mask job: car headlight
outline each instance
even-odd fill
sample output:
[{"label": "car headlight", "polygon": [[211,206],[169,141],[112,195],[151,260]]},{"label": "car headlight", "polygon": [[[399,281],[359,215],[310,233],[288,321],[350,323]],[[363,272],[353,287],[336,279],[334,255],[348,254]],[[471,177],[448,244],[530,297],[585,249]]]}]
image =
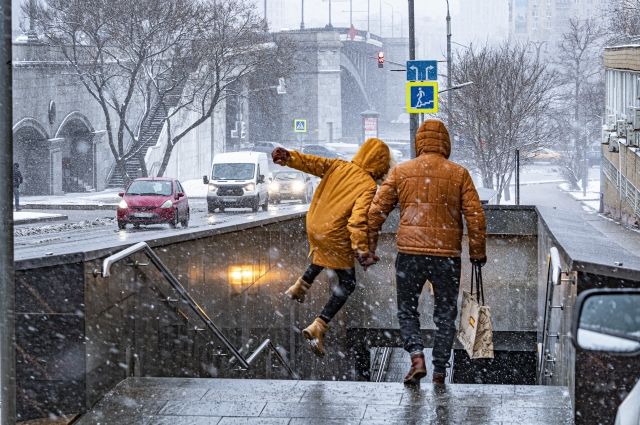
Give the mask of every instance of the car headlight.
[{"label": "car headlight", "polygon": [[280,188],[278,182],[271,182],[269,186],[269,191],[272,192],[278,192]]},{"label": "car headlight", "polygon": [[255,190],[255,184],[253,183],[251,183],[244,186],[245,191],[251,192]]},{"label": "car headlight", "polygon": [[159,207],[162,208],[170,208],[174,205],[173,204],[171,200],[167,200]]},{"label": "car headlight", "polygon": [[303,182],[299,181],[295,181],[292,185],[292,190],[297,193],[300,193],[304,191],[305,185]]},{"label": "car headlight", "polygon": [[123,199],[119,202],[118,207],[118,208],[123,209],[127,209],[128,207],[128,205],[124,199]]},{"label": "car headlight", "polygon": [[208,187],[209,192],[216,192],[218,188],[217,186],[213,184],[209,184]]}]

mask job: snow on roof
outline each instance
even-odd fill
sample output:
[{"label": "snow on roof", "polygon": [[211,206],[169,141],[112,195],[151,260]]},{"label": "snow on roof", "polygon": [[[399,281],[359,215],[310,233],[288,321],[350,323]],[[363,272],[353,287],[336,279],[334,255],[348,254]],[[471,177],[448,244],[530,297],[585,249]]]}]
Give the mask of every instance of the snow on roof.
[{"label": "snow on roof", "polygon": [[215,155],[213,161],[215,163],[229,162],[234,163],[238,163],[255,162],[262,156],[266,157],[266,154],[262,152],[244,151],[240,152],[232,152],[220,153]]}]

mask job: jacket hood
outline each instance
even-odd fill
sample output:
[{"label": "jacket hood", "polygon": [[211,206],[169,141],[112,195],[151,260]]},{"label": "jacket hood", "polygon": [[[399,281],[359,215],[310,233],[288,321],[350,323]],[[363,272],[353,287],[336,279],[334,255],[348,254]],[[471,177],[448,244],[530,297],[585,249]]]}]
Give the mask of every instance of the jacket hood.
[{"label": "jacket hood", "polygon": [[425,153],[439,153],[448,159],[451,152],[451,145],[448,130],[442,121],[435,119],[428,119],[421,125],[416,134],[416,139],[415,144],[417,157],[418,156]]},{"label": "jacket hood", "polygon": [[381,178],[389,171],[391,155],[389,148],[382,140],[375,138],[368,138],[360,148],[353,158],[351,162],[368,172],[376,181]]}]

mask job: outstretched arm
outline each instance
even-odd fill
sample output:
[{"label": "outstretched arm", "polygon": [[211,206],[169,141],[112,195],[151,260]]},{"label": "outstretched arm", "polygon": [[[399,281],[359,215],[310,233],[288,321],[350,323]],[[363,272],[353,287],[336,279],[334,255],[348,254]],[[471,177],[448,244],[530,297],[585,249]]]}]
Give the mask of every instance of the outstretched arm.
[{"label": "outstretched arm", "polygon": [[283,148],[276,148],[272,153],[273,162],[280,165],[287,166],[312,175],[322,178],[336,160],[313,155],[303,154],[296,151],[289,151]]},{"label": "outstretched arm", "polygon": [[351,215],[348,221],[347,227],[350,233],[352,249],[358,254],[364,254],[369,251],[368,234],[368,212],[376,191],[373,187],[371,190],[368,190],[358,197],[352,209]]}]

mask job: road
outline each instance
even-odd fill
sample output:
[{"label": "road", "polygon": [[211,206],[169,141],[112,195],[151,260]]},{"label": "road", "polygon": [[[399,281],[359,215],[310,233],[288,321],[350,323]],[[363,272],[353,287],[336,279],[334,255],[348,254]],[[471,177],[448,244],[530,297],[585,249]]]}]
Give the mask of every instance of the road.
[{"label": "road", "polygon": [[[288,214],[306,210],[307,206],[299,203],[285,203],[269,206],[269,210],[255,213],[247,209],[228,209],[223,213],[217,213],[208,216],[205,199],[190,199],[191,216],[188,230],[178,226],[175,230],[166,225],[141,226],[138,230],[129,225],[126,230],[118,230],[114,212],[102,210],[92,211],[58,211],[68,216],[68,221],[15,226],[14,252],[16,260],[36,258],[84,251],[89,248],[96,249],[105,248],[114,244],[128,244],[187,232],[193,230],[212,228],[243,223],[254,220]],[[58,212],[46,210],[52,213]]]},{"label": "road", "polygon": [[[126,244],[178,234],[188,231],[179,227],[173,230],[167,225],[142,226],[138,229],[128,226],[126,230],[118,230],[115,219],[115,211],[95,210],[91,211],[81,210],[45,210],[49,213],[60,213],[69,216],[67,221],[25,225],[16,225],[15,230],[15,255],[17,260],[42,257],[83,251],[89,248],[106,247],[115,244]],[[584,217],[596,215],[595,212],[585,212],[580,202],[558,188],[561,178],[556,167],[549,165],[535,165],[524,168],[522,176],[521,201],[522,205],[538,205],[558,208],[574,212]],[[206,200],[191,198],[190,202],[191,212],[190,229],[203,229],[242,223],[253,220],[292,213],[305,210],[307,206],[296,203],[285,203],[275,206],[270,206],[268,211],[254,213],[247,209],[229,210],[209,216],[206,209]],[[591,171],[592,177],[597,177],[598,171],[595,167]]]}]

